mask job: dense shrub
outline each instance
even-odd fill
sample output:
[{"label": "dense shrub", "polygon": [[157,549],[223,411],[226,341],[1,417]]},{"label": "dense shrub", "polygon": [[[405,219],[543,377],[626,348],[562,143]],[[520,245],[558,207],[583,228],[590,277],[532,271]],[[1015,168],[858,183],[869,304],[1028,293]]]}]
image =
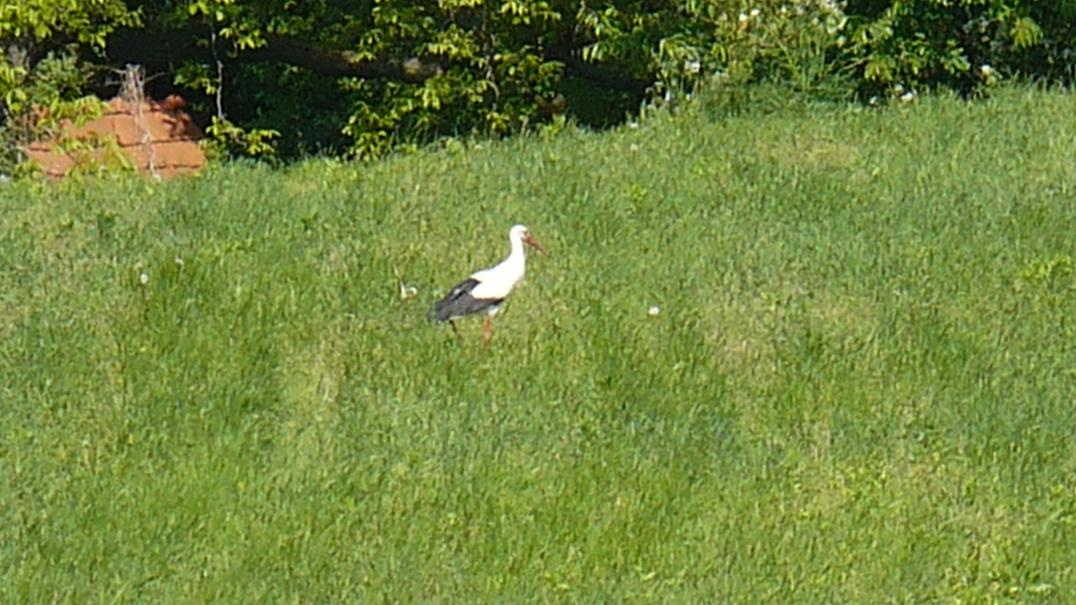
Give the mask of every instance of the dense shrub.
[{"label": "dense shrub", "polygon": [[895,85],[952,88],[965,93],[976,91],[1002,77],[1020,75],[1029,77],[1071,81],[1076,60],[1076,2],[1069,0],[1042,2],[1031,0],[849,0],[847,10],[854,20],[854,41],[860,56],[857,82],[861,90],[872,92]]},{"label": "dense shrub", "polygon": [[781,82],[800,92],[842,97],[850,90],[846,16],[839,5],[829,0],[799,0],[791,3],[781,0],[761,0],[748,4],[733,0],[688,0],[684,2],[671,2],[662,12],[651,12],[655,23],[641,18],[644,5],[625,10],[614,7],[587,10],[582,20],[596,40],[582,52],[589,60],[634,65],[654,81],[656,92],[677,91],[708,83],[725,88],[760,82]]}]

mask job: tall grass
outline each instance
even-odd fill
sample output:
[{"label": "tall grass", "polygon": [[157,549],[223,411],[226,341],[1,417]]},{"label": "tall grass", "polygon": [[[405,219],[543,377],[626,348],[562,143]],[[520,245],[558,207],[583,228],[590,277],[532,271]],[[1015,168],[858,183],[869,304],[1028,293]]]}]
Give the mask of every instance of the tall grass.
[{"label": "tall grass", "polygon": [[[164,185],[123,178],[0,186],[0,599],[12,602],[721,602],[754,603],[989,602],[1076,602],[1076,277],[1072,270],[1076,227],[1076,97],[1014,88],[980,104],[935,97],[880,111],[811,108],[716,119],[701,104],[608,134],[578,132],[492,145],[462,145],[367,166],[314,161],[283,171],[237,165]],[[530,259],[527,278],[497,320],[490,350],[479,346],[477,322],[462,322],[463,342],[425,320],[425,310],[456,280],[506,254],[508,227],[525,222],[553,254]]]}]

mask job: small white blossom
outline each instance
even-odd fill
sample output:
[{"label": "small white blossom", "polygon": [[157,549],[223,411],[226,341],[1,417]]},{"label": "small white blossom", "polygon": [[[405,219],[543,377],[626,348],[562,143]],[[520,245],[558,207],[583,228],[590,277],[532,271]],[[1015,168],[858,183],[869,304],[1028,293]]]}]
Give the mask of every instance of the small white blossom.
[{"label": "small white blossom", "polygon": [[399,291],[400,300],[407,300],[417,296],[417,287],[404,282],[401,271],[397,267],[393,267],[393,271],[396,278]]},{"label": "small white blossom", "polygon": [[740,13],[739,14],[738,19],[740,23],[745,23],[747,22],[749,18],[747,14],[742,12]]},{"label": "small white blossom", "polygon": [[690,74],[696,74],[700,72],[701,68],[701,64],[699,60],[693,59],[685,62],[685,71]]},{"label": "small white blossom", "polygon": [[180,256],[176,256],[174,259],[175,264],[179,267],[181,268],[184,266],[184,262],[182,258]]},{"label": "small white blossom", "polygon": [[659,306],[655,305],[649,307],[648,311],[648,315],[653,316],[651,317],[656,316],[660,314],[661,310]]},{"label": "small white blossom", "polygon": [[149,276],[145,271],[141,272],[139,276],[139,280],[140,284],[144,286],[148,284],[149,280]]},{"label": "small white blossom", "polygon": [[910,90],[906,92],[900,96],[900,101],[904,103],[908,103],[914,100],[916,96],[915,92]]},{"label": "small white blossom", "polygon": [[980,68],[981,74],[985,77],[989,77],[996,72],[989,64],[983,64]]},{"label": "small white blossom", "polygon": [[821,11],[830,15],[834,15],[841,14],[841,9],[839,5],[832,0],[821,0],[819,3],[819,7]]},{"label": "small white blossom", "polygon": [[750,17],[755,18],[753,17],[758,17],[761,11],[757,8],[753,8],[750,12]]}]

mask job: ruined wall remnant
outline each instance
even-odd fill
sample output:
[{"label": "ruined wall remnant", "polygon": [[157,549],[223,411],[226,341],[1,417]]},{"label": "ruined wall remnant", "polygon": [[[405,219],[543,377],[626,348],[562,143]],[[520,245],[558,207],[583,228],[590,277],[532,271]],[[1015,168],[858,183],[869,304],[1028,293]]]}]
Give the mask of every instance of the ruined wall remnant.
[{"label": "ruined wall remnant", "polygon": [[[165,178],[179,174],[198,171],[206,162],[205,155],[198,142],[204,134],[183,110],[185,103],[181,97],[173,95],[160,102],[138,98],[131,100],[117,97],[108,102],[106,110],[101,117],[79,126],[67,122],[63,125],[61,133],[53,139],[31,143],[25,150],[29,160],[39,164],[47,176],[59,178],[77,167],[87,167],[101,163],[118,150],[138,170]],[[78,145],[60,145],[61,141],[80,141]]]}]

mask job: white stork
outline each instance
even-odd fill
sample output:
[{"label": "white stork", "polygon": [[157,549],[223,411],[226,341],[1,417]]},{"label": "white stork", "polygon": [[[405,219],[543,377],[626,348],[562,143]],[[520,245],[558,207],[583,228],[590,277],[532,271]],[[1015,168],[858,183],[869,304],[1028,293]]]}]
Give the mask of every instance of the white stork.
[{"label": "white stork", "polygon": [[508,257],[496,266],[475,272],[466,280],[456,285],[446,296],[436,303],[430,313],[431,318],[439,322],[448,321],[457,335],[459,335],[453,319],[485,311],[483,330],[483,347],[487,346],[492,332],[492,317],[499,311],[501,304],[525,275],[525,261],[524,242],[544,254],[548,254],[543,246],[531,235],[524,225],[515,225],[510,229],[509,236],[511,251]]}]

